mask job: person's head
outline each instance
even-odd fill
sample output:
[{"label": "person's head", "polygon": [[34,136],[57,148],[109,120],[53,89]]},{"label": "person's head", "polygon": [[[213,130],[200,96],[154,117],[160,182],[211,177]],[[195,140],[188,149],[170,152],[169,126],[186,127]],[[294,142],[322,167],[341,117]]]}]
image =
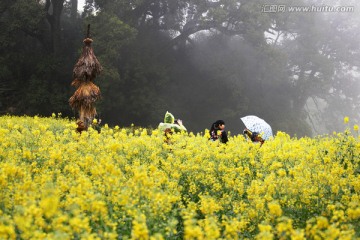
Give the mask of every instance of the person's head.
[{"label": "person's head", "polygon": [[221,130],[225,129],[225,122],[222,120],[218,120],[214,123],[213,124],[214,129]]},{"label": "person's head", "polygon": [[255,142],[259,142],[263,143],[264,141],[260,134],[257,132],[253,132],[251,138],[252,141]]},{"label": "person's head", "polygon": [[253,132],[251,138],[251,139],[253,142],[257,142],[260,138],[259,134],[257,133],[259,132]]}]

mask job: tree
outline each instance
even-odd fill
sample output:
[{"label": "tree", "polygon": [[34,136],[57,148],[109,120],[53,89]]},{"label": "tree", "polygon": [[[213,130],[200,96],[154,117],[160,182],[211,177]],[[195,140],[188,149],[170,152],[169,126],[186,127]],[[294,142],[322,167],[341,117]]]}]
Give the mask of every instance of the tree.
[{"label": "tree", "polygon": [[[15,1],[1,1],[0,8],[1,19],[0,24],[2,30],[0,33],[0,47],[2,68],[1,70],[1,81],[4,85],[4,91],[0,92],[1,111],[5,113],[35,115],[33,114],[47,115],[53,112],[61,112],[65,114],[71,114],[67,101],[70,89],[65,81],[71,74],[71,67],[70,63],[75,61],[74,53],[79,44],[73,44],[72,37],[79,33],[71,30],[77,28],[79,21],[67,24],[68,16],[62,13],[61,19],[63,28],[61,41],[66,42],[66,48],[62,48],[56,56],[52,55],[51,33],[49,25],[46,18],[45,5],[45,1],[33,1],[17,0]],[[63,10],[68,10],[65,5]]]},{"label": "tree", "polygon": [[[263,32],[262,28],[253,28],[261,21],[265,23],[266,15],[257,14],[257,20],[254,19],[245,31],[240,25],[246,25],[250,23],[245,15],[251,13],[256,4],[249,3],[240,5],[240,0],[236,4],[229,1],[223,1],[224,4],[213,3],[209,1],[138,1],[134,2],[126,1],[107,2],[103,1],[93,1],[92,7],[89,0],[88,9],[96,8],[98,15],[94,18],[101,19],[102,14],[113,14],[138,30],[137,38],[128,46],[126,51],[119,52],[120,57],[124,60],[122,66],[118,65],[117,71],[123,83],[119,95],[124,96],[124,99],[132,99],[122,106],[120,102],[112,111],[116,114],[121,111],[114,109],[122,109],[126,122],[135,121],[139,123],[149,123],[156,124],[156,118],[167,110],[165,106],[176,105],[186,107],[167,94],[173,90],[176,85],[182,84],[181,88],[193,86],[192,83],[201,81],[203,77],[194,79],[191,75],[195,75],[196,68],[191,68],[190,76],[193,81],[187,86],[187,76],[180,79],[174,74],[176,68],[181,68],[180,64],[187,61],[186,53],[192,51],[189,42],[195,43],[195,33],[206,32],[221,35],[226,32],[228,37],[237,36],[246,36],[250,40],[256,39],[255,34],[262,36]],[[233,17],[240,17],[240,11],[244,22],[229,23],[226,28],[222,26]],[[236,11],[230,14],[226,12],[235,6]],[[257,44],[265,44],[265,41],[257,40]],[[219,16],[221,11],[225,13],[224,17]],[[205,13],[209,12],[209,8],[211,13],[203,17]],[[230,93],[232,88],[229,84]],[[172,104],[173,100],[177,103]]]},{"label": "tree", "polygon": [[[350,85],[353,86],[355,81],[348,81],[351,74],[349,74],[355,66],[358,66],[359,46],[353,41],[359,37],[358,25],[352,13],[320,13],[316,14],[300,13],[290,13],[282,19],[278,19],[276,32],[283,35],[283,40],[275,47],[287,54],[289,76],[288,80],[293,86],[291,89],[292,112],[296,113],[296,117],[314,122],[317,119],[311,119],[313,114],[318,116],[318,122],[328,126],[328,132],[338,128],[332,123],[339,125],[339,117],[335,116],[334,112],[343,116],[350,115],[353,111],[347,107],[340,107],[342,103],[348,106],[355,104],[354,99],[349,92],[344,90]],[[322,104],[317,104],[317,113],[328,111],[324,114],[317,114],[313,112],[308,112],[306,106],[308,102],[313,99],[316,102],[322,102],[315,99],[322,99],[326,105]],[[307,5],[316,4],[312,1],[306,1]],[[313,125],[313,131],[317,131],[317,126]]]},{"label": "tree", "polygon": [[51,51],[56,55],[60,54],[61,46],[61,16],[65,0],[46,0],[45,5],[45,10],[47,19],[50,25],[51,31]]}]

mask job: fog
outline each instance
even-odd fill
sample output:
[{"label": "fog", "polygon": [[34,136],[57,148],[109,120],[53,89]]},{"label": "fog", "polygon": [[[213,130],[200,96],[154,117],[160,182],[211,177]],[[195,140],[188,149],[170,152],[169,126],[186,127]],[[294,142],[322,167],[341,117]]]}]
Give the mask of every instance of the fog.
[{"label": "fog", "polygon": [[[253,43],[254,39],[245,39],[241,37],[219,37],[209,38],[211,31],[197,33],[192,36],[195,46],[189,54],[192,67],[202,73],[199,85],[192,85],[191,89],[185,88],[180,97],[177,103],[187,110],[177,110],[179,117],[183,117],[186,123],[196,131],[201,131],[202,127],[209,127],[212,122],[218,119],[223,119],[227,124],[227,129],[237,135],[244,127],[239,118],[248,115],[256,115],[268,121],[273,127],[274,132],[283,131],[290,133],[294,136],[329,134],[335,131],[342,131],[359,123],[359,76],[357,68],[359,61],[355,56],[359,56],[359,37],[358,4],[347,2],[345,6],[354,6],[354,12],[328,12],[304,13],[288,13],[287,20],[292,17],[295,25],[292,33],[286,33],[282,28],[281,24],[287,24],[280,19],[270,31],[263,31],[269,47],[267,51],[259,50]],[[341,6],[339,1],[326,1],[327,6]],[[350,116],[351,122],[345,126],[343,120],[345,116]],[[199,94],[201,96],[186,98],[187,93],[191,95]],[[324,6],[325,2],[321,3],[316,2],[316,6]],[[203,93],[201,89],[207,89],[212,92]],[[185,85],[193,83],[183,80]],[[290,1],[286,6],[291,7]],[[208,98],[216,99],[211,102]],[[171,111],[170,107],[165,109]]]},{"label": "fog", "polygon": [[[305,13],[309,15],[296,16],[296,13],[289,13],[287,18],[297,18],[294,32],[290,34],[282,30],[280,24],[287,24],[280,21],[273,25],[271,31],[265,31],[264,35],[271,50],[278,51],[273,57],[278,59],[265,60],[269,55],[257,49],[249,40],[239,37],[234,37],[214,43],[201,41],[201,46],[190,53],[193,66],[202,71],[208,71],[208,77],[218,78],[212,82],[208,79],[203,81],[212,84],[218,84],[219,92],[218,100],[221,104],[215,103],[215,112],[205,99],[198,100],[196,106],[191,105],[192,112],[201,112],[203,108],[212,111],[211,120],[207,119],[208,124],[212,120],[223,119],[228,123],[226,128],[236,135],[245,127],[239,118],[248,115],[256,115],[263,118],[273,126],[274,133],[278,131],[284,131],[290,133],[294,136],[330,134],[335,131],[352,130],[353,126],[359,124],[359,92],[360,88],[359,67],[359,4],[354,1],[330,1],[314,2],[308,1],[308,6],[323,6],[314,10],[318,12]],[[184,112],[183,114],[191,120],[205,125],[205,120]],[[331,12],[321,11],[334,8],[337,6],[352,10],[348,12]],[[239,94],[237,100],[231,99],[225,100],[226,91],[220,89],[228,89],[228,93]],[[345,116],[349,116],[351,121],[345,125],[343,120]],[[298,6],[288,1],[284,7]],[[279,65],[272,66],[273,60],[277,60]],[[201,126],[196,126],[195,130],[200,130]],[[206,37],[197,36],[200,40]]]},{"label": "fog", "polygon": [[[271,125],[273,132],[282,131],[294,136],[313,136],[351,129],[360,122],[360,62],[360,7],[358,1],[314,1],[310,0],[296,1],[202,1],[107,1],[93,0],[96,4],[87,9],[83,9],[86,0],[78,0],[77,13],[70,1],[64,1],[64,8],[35,2],[19,1],[7,1],[1,11],[1,28],[0,37],[2,41],[0,77],[0,114],[33,115],[49,116],[54,112],[62,112],[63,116],[78,118],[78,111],[69,107],[69,99],[76,89],[71,85],[74,65],[80,57],[87,26],[91,24],[92,47],[103,68],[100,75],[91,80],[100,88],[102,97],[96,104],[97,117],[112,126],[129,127],[132,123],[136,126],[155,128],[161,123],[167,110],[181,119],[188,130],[194,132],[205,132],[218,119],[225,120],[227,130],[233,135],[241,133],[245,127],[239,118],[249,115],[256,115]],[[32,9],[29,16],[20,9]],[[43,12],[44,7],[50,16],[44,17]],[[349,117],[350,121],[345,124],[344,117]]]},{"label": "fog", "polygon": [[86,2],[86,0],[78,0],[78,11],[82,12],[85,4]]}]

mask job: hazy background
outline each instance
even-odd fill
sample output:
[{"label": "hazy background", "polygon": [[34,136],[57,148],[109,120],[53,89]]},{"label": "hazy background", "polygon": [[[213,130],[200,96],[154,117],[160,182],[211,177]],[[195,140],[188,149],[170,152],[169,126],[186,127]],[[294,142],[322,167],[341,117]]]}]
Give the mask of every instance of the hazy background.
[{"label": "hazy background", "polygon": [[[38,0],[34,1],[12,0],[2,0],[0,6],[0,114],[49,116],[53,111],[75,119],[78,114],[69,107],[68,100],[75,90],[70,84],[72,80],[72,70],[81,53],[82,41],[86,34],[86,26],[90,23],[94,52],[105,69],[94,82],[101,88],[103,99],[97,103],[98,117],[110,125],[128,126],[132,123],[145,127],[156,127],[163,119],[165,112],[169,111],[182,120],[190,131],[199,132],[211,127],[211,123],[219,119],[225,120],[227,129],[234,134],[240,133],[244,127],[239,118],[248,115],[256,115],[267,121],[275,131],[283,131],[295,136],[312,136],[340,131],[359,123],[359,80],[360,22],[359,5],[358,1],[317,1],[203,0],[148,0],[144,1],[122,0],[113,1],[99,0]],[[351,117],[348,126],[342,122],[345,116]],[[335,7],[339,8],[342,12],[335,11]]]}]

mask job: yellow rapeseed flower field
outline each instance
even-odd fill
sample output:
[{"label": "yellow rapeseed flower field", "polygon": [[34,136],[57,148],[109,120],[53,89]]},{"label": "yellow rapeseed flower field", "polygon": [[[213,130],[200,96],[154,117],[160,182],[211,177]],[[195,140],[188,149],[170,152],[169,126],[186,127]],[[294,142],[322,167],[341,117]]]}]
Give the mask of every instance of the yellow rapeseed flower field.
[{"label": "yellow rapeseed flower field", "polygon": [[360,239],[360,139],[357,135],[357,126],[353,135],[349,130],[331,135],[313,138],[292,138],[285,133],[279,132],[262,146],[246,141],[241,135],[230,137],[227,145],[207,140],[208,132],[196,134],[173,134],[167,141],[160,131],[132,126],[128,128],[103,126],[100,133],[93,129],[77,134],[75,122],[55,115],[49,118],[0,116],[0,239],[225,239]]}]

